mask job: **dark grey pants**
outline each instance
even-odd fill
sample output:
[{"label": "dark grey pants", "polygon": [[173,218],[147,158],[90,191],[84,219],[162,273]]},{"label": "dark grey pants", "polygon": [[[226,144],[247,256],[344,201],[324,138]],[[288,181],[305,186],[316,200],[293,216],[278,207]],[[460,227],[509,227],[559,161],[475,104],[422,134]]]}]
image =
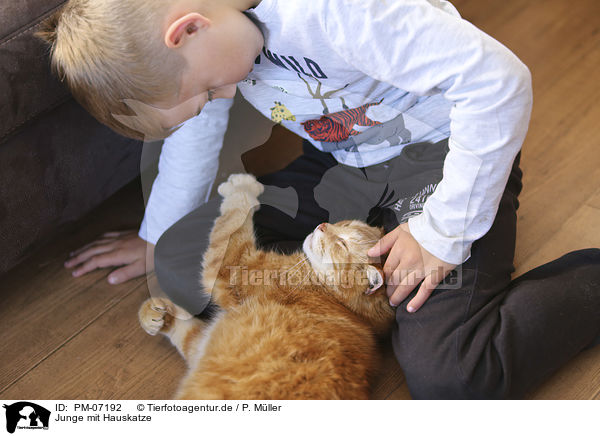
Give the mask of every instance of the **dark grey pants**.
[{"label": "dark grey pants", "polygon": [[[396,310],[397,324],[392,336],[392,344],[413,398],[446,399],[521,398],[583,349],[600,343],[600,249],[577,250],[537,268],[511,281],[516,234],[517,197],[522,187],[518,155],[515,161],[494,222],[489,232],[473,244],[470,258],[439,286],[420,310],[408,314],[405,306],[416,293],[418,286]],[[304,143],[304,154],[281,171],[258,178],[267,187],[260,198],[261,207],[255,214],[254,223],[258,246],[291,252],[300,248],[303,240],[319,223],[353,218],[384,226],[387,233],[420,210],[441,179],[443,161],[448,150],[446,140],[436,144],[417,144],[406,147],[400,156],[384,163],[360,169],[338,164],[330,154],[318,151],[308,143]],[[208,312],[209,301],[198,285],[200,264],[210,230],[217,215],[220,198],[216,198],[187,215],[168,230],[158,241],[155,252],[155,268],[160,285],[173,301],[194,313]]]}]

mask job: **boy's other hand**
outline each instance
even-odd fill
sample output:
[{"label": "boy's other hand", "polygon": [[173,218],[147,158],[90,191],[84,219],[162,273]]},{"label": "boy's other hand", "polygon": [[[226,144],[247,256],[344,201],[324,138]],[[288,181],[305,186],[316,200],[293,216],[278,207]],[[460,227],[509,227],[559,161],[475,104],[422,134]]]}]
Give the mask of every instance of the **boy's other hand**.
[{"label": "boy's other hand", "polygon": [[71,273],[75,278],[99,268],[122,266],[108,275],[108,282],[112,284],[118,284],[143,274],[154,269],[154,245],[139,237],[136,230],[118,231],[104,233],[100,238],[71,253],[69,259],[63,264],[67,268],[78,267]]},{"label": "boy's other hand", "polygon": [[387,285],[387,293],[391,305],[395,307],[409,295],[421,280],[423,281],[415,297],[407,304],[407,311],[414,312],[424,304],[436,287],[456,266],[445,262],[437,258],[422,247],[411,234],[407,223],[403,223],[380,239],[366,254],[375,258],[389,252],[388,256],[383,268]]}]

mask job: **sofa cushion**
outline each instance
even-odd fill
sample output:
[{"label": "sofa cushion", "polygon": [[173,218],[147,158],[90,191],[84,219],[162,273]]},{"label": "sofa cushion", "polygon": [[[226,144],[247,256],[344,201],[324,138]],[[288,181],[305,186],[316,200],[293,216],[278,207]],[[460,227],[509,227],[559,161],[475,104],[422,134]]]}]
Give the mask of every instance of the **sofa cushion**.
[{"label": "sofa cushion", "polygon": [[0,0],[0,39],[12,34],[13,36],[19,32],[25,30],[29,27],[35,25],[39,22],[41,17],[47,16],[50,11],[54,10],[61,5],[65,3],[65,0],[20,0],[16,1]]},{"label": "sofa cushion", "polygon": [[76,220],[97,205],[139,174],[142,145],[139,141],[123,138],[99,123],[74,101],[70,100],[30,122],[26,129],[20,129],[0,146],[0,248],[0,274],[15,265],[38,247],[40,242],[62,225]]},{"label": "sofa cushion", "polygon": [[63,103],[71,97],[68,91],[58,79],[49,73],[49,47],[33,35],[38,31],[41,22],[49,16],[63,4],[64,0],[0,0],[0,121],[0,145],[21,126],[33,119],[38,115]]}]

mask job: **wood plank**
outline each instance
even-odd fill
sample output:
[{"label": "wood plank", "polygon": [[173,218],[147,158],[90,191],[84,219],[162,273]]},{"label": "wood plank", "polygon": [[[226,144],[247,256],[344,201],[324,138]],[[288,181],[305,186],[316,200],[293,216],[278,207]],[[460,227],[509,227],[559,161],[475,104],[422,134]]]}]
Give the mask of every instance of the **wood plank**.
[{"label": "wood plank", "polygon": [[[571,215],[564,223],[556,234],[550,239],[533,255],[518,266],[516,275],[520,275],[534,267],[552,260],[572,250],[591,247],[600,247],[600,234],[597,230],[598,223],[600,223],[600,209],[591,207],[586,203]],[[534,399],[593,399],[600,390],[600,346],[593,349],[587,350],[570,362],[527,398]],[[593,204],[600,202],[600,187],[588,201]]]},{"label": "wood plank", "polygon": [[600,189],[598,190],[597,190],[595,194],[589,198],[586,202],[586,205],[593,208],[600,209]]},{"label": "wood plank", "polygon": [[528,396],[527,399],[544,400],[570,399],[577,400],[600,399],[600,346],[598,346],[583,352],[562,368],[540,387]]},{"label": "wood plank", "polygon": [[600,247],[600,233],[598,230],[598,223],[600,223],[600,209],[591,207],[584,204],[570,216],[569,216],[561,226],[558,231],[536,250],[535,254],[521,260],[516,267],[515,276],[518,276],[535,267],[560,257],[566,253],[571,251],[585,248]]},{"label": "wood plank", "polygon": [[[534,107],[529,133],[523,149],[524,189],[521,195],[521,209],[519,213],[519,234],[516,259],[517,263],[533,254],[560,226],[566,211],[577,209],[588,195],[596,189],[598,177],[594,170],[600,166],[600,154],[597,150],[600,134],[595,126],[600,116],[597,100],[600,96],[600,89],[592,82],[600,66],[600,55],[597,49],[600,43],[599,22],[588,18],[596,11],[600,14],[600,3],[593,0],[585,0],[575,3],[562,0],[549,0],[542,9],[535,3],[519,1],[504,2],[463,0],[454,3],[465,17],[512,49],[532,70],[534,85]],[[565,208],[557,207],[552,200],[557,198]],[[564,166],[568,167],[561,173],[555,173]],[[577,191],[571,194],[572,186],[577,186]],[[542,220],[549,225],[539,226]]]},{"label": "wood plank", "polygon": [[[518,213],[519,225],[516,260],[518,264],[535,253],[537,249],[556,233],[570,214],[586,202],[600,186],[600,154],[597,150],[597,145],[600,139],[579,140],[576,135],[581,131],[590,131],[600,117],[600,107],[596,106],[574,124],[570,131],[573,135],[566,134],[556,140],[558,144],[549,148],[544,159],[537,159],[524,149],[523,153],[524,188],[520,198],[521,206]],[[553,142],[549,134],[546,142]]]},{"label": "wood plank", "polygon": [[[0,309],[0,315],[7,324],[17,327],[5,330],[0,368],[0,393],[4,394],[6,389],[54,353],[93,322],[100,315],[116,305],[131,292],[130,285],[110,287],[107,285],[101,286],[107,273],[99,271],[89,275],[86,281],[93,281],[92,285],[84,286],[79,283],[71,284],[58,292],[50,286],[38,288],[39,292],[24,294],[21,299],[23,303],[18,311],[14,309],[19,305],[12,305]],[[63,283],[67,281],[58,274],[54,278],[59,278],[53,283]]]},{"label": "wood plank", "polygon": [[[599,135],[597,129],[591,128],[597,119],[598,111],[596,102],[600,92],[599,88],[586,86],[590,77],[594,75],[600,65],[600,53],[593,51],[578,59],[577,66],[562,76],[557,76],[556,80],[551,89],[545,92],[537,91],[534,87],[534,105],[529,132],[523,151],[524,157],[530,162],[534,161],[546,174],[549,168],[561,163],[556,157],[576,150],[562,145],[562,140],[567,138],[575,141],[578,148],[598,139]],[[587,155],[593,159],[598,159],[598,153],[591,153]],[[600,39],[596,39],[594,46],[600,44]]]},{"label": "wood plank", "polygon": [[404,374],[393,353],[391,343],[389,338],[382,346],[382,352],[383,352],[381,368],[380,372],[374,382],[374,387],[371,395],[371,399],[378,400],[386,399],[400,386],[404,384]]},{"label": "wood plank", "polygon": [[[140,210],[144,209],[138,187],[135,182],[89,215],[80,224],[65,226],[51,243],[18,267],[3,276],[1,282],[1,291],[6,303],[0,307],[0,317],[4,326],[12,326],[4,329],[0,358],[0,393],[60,347],[88,325],[95,317],[118,304],[134,286],[146,281],[142,278],[127,284],[111,286],[105,280],[109,270],[99,270],[75,279],[63,265],[68,252],[91,241],[99,234],[112,228],[122,228],[140,220]],[[126,206],[118,204],[124,193],[128,200]]]},{"label": "wood plank", "polygon": [[179,381],[184,374],[185,364],[166,338],[149,336],[139,326],[137,319],[137,311],[140,305],[148,296],[146,286],[140,285],[121,300],[120,304],[110,308],[77,335],[72,338],[1,394],[6,398],[69,399],[147,399],[172,398]]},{"label": "wood plank", "polygon": [[[569,173],[569,169],[574,171],[577,165],[569,165],[561,178],[566,179],[564,184],[558,186],[550,183],[546,185],[544,190],[539,192],[539,197],[523,201],[518,217],[517,244],[515,256],[515,263],[518,275],[527,269],[526,268],[543,260],[539,253],[543,246],[548,245],[548,241],[553,240],[568,219],[582,207],[595,188],[591,183],[578,189],[571,189],[575,185],[567,182],[573,182],[576,177],[573,173]],[[580,245],[576,245],[576,239],[567,244],[570,249],[585,248]],[[556,248],[553,252],[557,253],[564,250],[566,246]],[[538,262],[533,262],[532,259],[538,255]],[[561,203],[558,207],[556,203]]]},{"label": "wood plank", "polygon": [[411,400],[412,398],[409,391],[407,386],[406,383],[403,383],[395,389],[386,399],[389,400]]},{"label": "wood plank", "polygon": [[541,9],[537,3],[524,0],[516,0],[501,2],[491,0],[471,1],[473,0],[453,2],[464,17],[511,49],[532,71],[534,78],[534,93],[552,88],[555,80],[576,67],[579,58],[586,53],[586,49],[594,49],[594,39],[598,37],[598,22],[588,18],[595,13],[600,14],[599,3],[594,0],[583,0],[576,2],[570,2],[563,0],[547,0]]}]

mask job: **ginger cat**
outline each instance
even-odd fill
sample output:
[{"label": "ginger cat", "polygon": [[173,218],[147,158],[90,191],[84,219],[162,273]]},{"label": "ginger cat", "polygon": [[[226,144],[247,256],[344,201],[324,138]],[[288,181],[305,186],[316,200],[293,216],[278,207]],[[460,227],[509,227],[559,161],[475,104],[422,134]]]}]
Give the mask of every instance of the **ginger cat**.
[{"label": "ginger cat", "polygon": [[369,381],[378,364],[376,336],[388,332],[394,320],[394,311],[381,287],[384,280],[380,266],[371,265],[365,251],[383,236],[383,230],[355,220],[342,221],[336,224],[320,224],[304,241],[302,250],[290,255],[256,249],[252,217],[259,204],[257,199],[264,187],[250,174],[235,174],[217,188],[223,198],[220,217],[216,219],[203,260],[202,285],[222,310],[209,322],[192,317],[167,299],[148,299],[139,310],[140,325],[151,335],[161,333],[169,337],[187,362],[189,369],[176,394],[177,399],[365,399],[369,396]]}]

